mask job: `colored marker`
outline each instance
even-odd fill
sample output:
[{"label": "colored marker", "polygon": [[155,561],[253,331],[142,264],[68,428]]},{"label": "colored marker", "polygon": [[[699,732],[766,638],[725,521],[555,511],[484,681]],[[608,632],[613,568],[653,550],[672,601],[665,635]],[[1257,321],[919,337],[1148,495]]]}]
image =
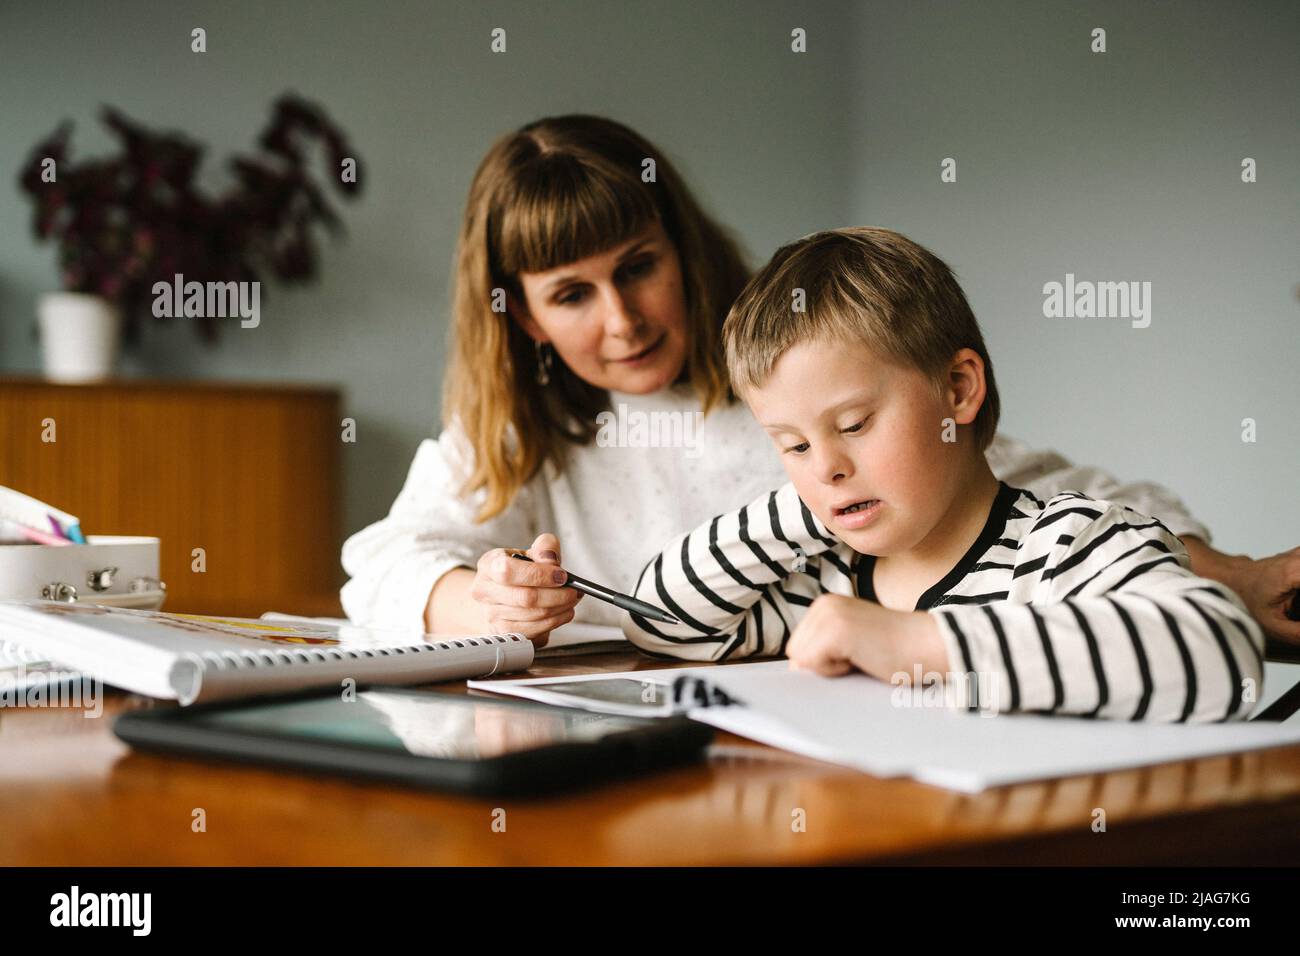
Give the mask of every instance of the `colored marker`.
[{"label": "colored marker", "polygon": [[68,539],[34,529],[22,524],[13,523],[19,532],[28,539],[39,544],[58,546],[66,546],[74,543]]}]

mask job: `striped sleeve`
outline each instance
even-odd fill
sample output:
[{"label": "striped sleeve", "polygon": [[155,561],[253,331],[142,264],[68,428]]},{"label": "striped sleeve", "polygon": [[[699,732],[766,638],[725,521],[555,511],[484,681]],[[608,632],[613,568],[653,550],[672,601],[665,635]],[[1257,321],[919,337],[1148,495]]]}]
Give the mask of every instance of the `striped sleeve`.
[{"label": "striped sleeve", "polygon": [[649,655],[703,661],[781,655],[800,614],[824,588],[823,577],[851,574],[843,558],[830,549],[839,543],[800,499],[790,483],[736,511],[718,516],[686,534],[679,535],[643,567],[634,596],[671,612],[682,624],[669,626],[634,614],[623,614],[623,629],[629,640]]},{"label": "striped sleeve", "polygon": [[951,703],[958,707],[1067,714],[1099,718],[1169,722],[1203,722],[1245,719],[1262,689],[1263,634],[1238,597],[1224,585],[1192,574],[1183,544],[1160,522],[1121,506],[1071,493],[1051,499],[1020,543],[1007,600],[988,604],[940,606],[932,611],[940,620],[949,656]]}]

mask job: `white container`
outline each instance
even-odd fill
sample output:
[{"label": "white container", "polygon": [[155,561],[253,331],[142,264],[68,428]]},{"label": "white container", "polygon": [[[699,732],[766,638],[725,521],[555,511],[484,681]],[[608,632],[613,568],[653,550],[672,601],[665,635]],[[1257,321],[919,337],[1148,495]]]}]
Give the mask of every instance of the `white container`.
[{"label": "white container", "polygon": [[85,545],[0,544],[0,600],[59,600],[130,608],[159,609],[165,598],[165,585],[159,578],[160,539],[156,537],[90,535]]},{"label": "white container", "polygon": [[101,296],[66,291],[42,294],[38,304],[38,312],[45,376],[52,381],[64,383],[87,382],[111,378],[116,364],[122,333],[121,311]]}]

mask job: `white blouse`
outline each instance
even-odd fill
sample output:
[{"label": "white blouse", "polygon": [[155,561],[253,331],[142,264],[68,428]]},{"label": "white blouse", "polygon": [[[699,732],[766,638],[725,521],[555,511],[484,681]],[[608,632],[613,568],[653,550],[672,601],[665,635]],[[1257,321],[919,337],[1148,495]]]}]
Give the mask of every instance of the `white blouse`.
[{"label": "white blouse", "polygon": [[[611,415],[602,414],[602,433],[592,444],[572,447],[563,474],[547,463],[522,489],[508,509],[480,525],[472,521],[485,492],[466,500],[457,495],[472,453],[461,429],[452,426],[420,444],[404,485],[386,517],[352,535],[344,544],[341,561],[350,578],[340,593],[345,613],[355,624],[421,630],[430,591],[443,574],[457,567],[474,568],[483,552],[499,547],[527,548],[545,530],[559,537],[562,566],[578,575],[630,594],[641,569],[670,539],[719,514],[731,511],[788,482],[777,449],[741,401],[703,416],[692,388],[683,384],[648,395],[610,392]],[[1033,450],[999,434],[986,453],[996,477],[1045,499],[1067,489],[1115,502],[1160,519],[1176,535],[1210,536],[1170,491],[1152,483],[1122,484],[1100,469],[1073,466],[1056,453]],[[575,621],[619,627],[621,610],[589,598],[576,606]]]}]

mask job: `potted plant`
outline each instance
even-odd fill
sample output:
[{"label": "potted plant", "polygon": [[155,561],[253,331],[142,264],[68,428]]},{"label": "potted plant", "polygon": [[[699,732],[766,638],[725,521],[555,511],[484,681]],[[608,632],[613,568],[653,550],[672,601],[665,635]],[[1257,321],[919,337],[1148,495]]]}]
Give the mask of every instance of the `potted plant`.
[{"label": "potted plant", "polygon": [[[334,188],[349,198],[360,192],[359,161],[343,135],[319,107],[288,93],[276,101],[270,121],[258,139],[259,154],[230,158],[234,182],[221,196],[206,196],[194,182],[205,148],[179,133],[150,131],[111,107],[103,107],[101,118],[122,144],[118,155],[73,163],[69,159],[70,121],[34,147],[19,176],[20,187],[34,202],[32,229],[37,239],[57,241],[63,291],[43,295],[38,309],[46,375],[55,380],[87,380],[111,375],[119,341],[135,342],[145,315],[155,314],[153,286],[179,275],[202,282],[258,282],[269,274],[287,283],[308,281],[316,275],[318,262],[313,227],[320,223],[337,236],[343,227],[320,187],[308,176],[306,149],[312,140],[322,143]],[[194,318],[201,337],[209,343],[217,339],[219,317],[205,314]]]}]

